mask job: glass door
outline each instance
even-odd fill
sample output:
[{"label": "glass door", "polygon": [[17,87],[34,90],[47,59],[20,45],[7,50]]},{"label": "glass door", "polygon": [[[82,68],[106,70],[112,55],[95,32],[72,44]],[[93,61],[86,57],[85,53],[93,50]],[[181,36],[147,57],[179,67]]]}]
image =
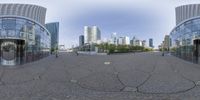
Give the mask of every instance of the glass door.
[{"label": "glass door", "polygon": [[194,48],[195,46],[194,51],[194,56],[196,60],[196,62],[200,64],[200,39],[196,39],[195,41],[194,39]]}]

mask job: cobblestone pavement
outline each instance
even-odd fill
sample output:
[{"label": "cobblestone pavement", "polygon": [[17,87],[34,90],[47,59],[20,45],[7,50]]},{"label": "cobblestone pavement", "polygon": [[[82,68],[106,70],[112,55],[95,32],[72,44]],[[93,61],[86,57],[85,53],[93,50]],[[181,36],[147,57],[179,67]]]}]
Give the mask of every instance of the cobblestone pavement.
[{"label": "cobblestone pavement", "polygon": [[58,59],[54,56],[50,56],[35,62],[13,67],[0,66],[0,100],[200,100],[200,65],[190,63],[175,57],[171,56],[161,56],[161,53],[150,52],[150,53],[123,54],[109,55],[97,56],[81,55],[77,56],[71,53],[60,53]]}]

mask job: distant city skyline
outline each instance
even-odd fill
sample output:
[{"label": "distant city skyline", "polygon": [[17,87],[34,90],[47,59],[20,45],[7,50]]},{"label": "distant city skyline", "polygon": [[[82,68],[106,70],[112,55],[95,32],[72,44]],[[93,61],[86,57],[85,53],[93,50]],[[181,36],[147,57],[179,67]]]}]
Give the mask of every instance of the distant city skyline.
[{"label": "distant city skyline", "polygon": [[134,36],[138,37],[140,39],[149,41],[147,40],[152,37],[154,41],[154,45],[156,48],[162,42],[165,35],[170,33],[173,28],[174,28],[176,24],[175,19],[175,7],[188,4],[200,3],[200,0],[168,0],[164,1],[158,0],[123,0],[123,2],[120,0],[79,0],[60,0],[56,1],[42,0],[3,0],[5,1],[0,1],[0,3],[18,3],[33,4],[42,6],[48,9],[47,10],[46,23],[54,21],[60,23],[60,27],[59,42],[60,45],[65,45],[66,48],[70,48],[73,45],[79,45],[79,36],[84,34],[83,29],[84,26],[98,26],[101,30],[102,38],[110,38],[112,33],[114,32],[118,33],[118,36],[127,36],[131,38]]}]

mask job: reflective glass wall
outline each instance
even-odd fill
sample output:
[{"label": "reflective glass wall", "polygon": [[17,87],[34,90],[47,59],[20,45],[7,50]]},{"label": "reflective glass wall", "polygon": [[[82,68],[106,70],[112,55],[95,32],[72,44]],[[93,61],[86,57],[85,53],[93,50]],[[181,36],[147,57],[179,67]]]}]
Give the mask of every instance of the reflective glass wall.
[{"label": "reflective glass wall", "polygon": [[[17,46],[15,47],[20,47],[22,54],[21,56],[17,56],[17,53],[19,52],[13,51],[11,52],[15,52],[15,55],[12,55],[17,57],[16,60],[16,61],[20,61],[18,60],[21,59],[20,62],[23,63],[34,61],[40,59],[49,55],[51,44],[51,40],[50,35],[45,28],[35,22],[27,19],[16,17],[2,17],[4,18],[0,18],[0,37],[1,55],[1,62],[3,58],[2,59],[3,52],[4,54],[2,47],[3,46],[5,46],[5,44],[14,44]],[[12,50],[14,50],[13,47]],[[6,42],[8,43],[5,43]],[[17,51],[17,48],[16,49]]]},{"label": "reflective glass wall", "polygon": [[194,54],[195,50],[194,40],[195,40],[199,38],[200,38],[200,18],[196,18],[196,19],[189,20],[177,26],[170,34],[171,46],[170,50],[172,53],[172,54],[176,56],[184,59],[187,60],[194,62],[198,62],[196,61],[195,52]]},{"label": "reflective glass wall", "polygon": [[58,46],[59,42],[58,44],[59,40],[59,22],[52,22],[54,23],[49,23],[45,25],[46,29],[51,33],[51,51],[53,52],[58,49]]}]

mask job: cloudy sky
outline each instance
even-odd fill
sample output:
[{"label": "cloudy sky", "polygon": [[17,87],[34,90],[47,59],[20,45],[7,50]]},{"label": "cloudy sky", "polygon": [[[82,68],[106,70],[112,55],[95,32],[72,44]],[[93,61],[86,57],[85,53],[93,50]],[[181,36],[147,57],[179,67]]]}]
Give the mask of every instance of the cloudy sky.
[{"label": "cloudy sky", "polygon": [[83,26],[91,26],[95,25],[99,27],[102,35],[102,39],[110,38],[112,32],[117,32],[117,36],[128,36],[131,38],[135,36],[140,39],[144,40],[148,40],[150,38],[154,38],[154,45],[157,46],[163,41],[164,35],[169,34],[171,30],[175,25],[175,7],[182,5],[189,4],[200,3],[200,0],[0,0],[0,3],[19,3],[34,4],[42,6],[47,8],[46,22],[60,22],[60,33],[59,38],[60,36],[59,44],[64,44],[67,48],[73,45],[78,45],[78,36],[83,34]]}]

